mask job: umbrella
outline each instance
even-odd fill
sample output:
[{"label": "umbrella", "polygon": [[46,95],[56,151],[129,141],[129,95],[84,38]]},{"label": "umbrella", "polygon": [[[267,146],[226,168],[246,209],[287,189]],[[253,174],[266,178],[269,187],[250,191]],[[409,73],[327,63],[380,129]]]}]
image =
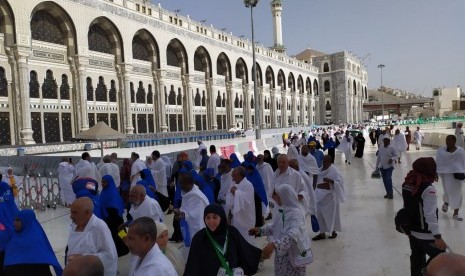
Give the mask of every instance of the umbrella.
[{"label": "umbrella", "polygon": [[115,130],[110,127],[103,121],[99,121],[96,125],[92,126],[91,128],[76,135],[74,139],[83,140],[100,141],[101,145],[101,156],[103,157],[103,141],[116,140],[126,138],[126,134],[123,134]]}]

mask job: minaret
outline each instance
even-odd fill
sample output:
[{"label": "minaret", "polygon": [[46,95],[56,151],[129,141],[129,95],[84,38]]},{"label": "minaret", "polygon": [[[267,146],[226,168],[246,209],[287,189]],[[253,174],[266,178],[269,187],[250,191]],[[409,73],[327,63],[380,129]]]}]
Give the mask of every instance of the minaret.
[{"label": "minaret", "polygon": [[272,0],[271,5],[272,14],[273,18],[274,40],[274,44],[272,48],[274,50],[278,52],[282,53],[284,52],[286,48],[284,47],[282,35],[282,22],[281,18],[282,10],[282,0]]}]

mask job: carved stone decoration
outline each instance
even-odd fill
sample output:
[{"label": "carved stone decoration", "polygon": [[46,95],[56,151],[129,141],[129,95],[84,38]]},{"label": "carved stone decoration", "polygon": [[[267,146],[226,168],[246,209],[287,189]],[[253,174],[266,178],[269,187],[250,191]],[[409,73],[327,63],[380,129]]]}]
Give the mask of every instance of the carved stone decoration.
[{"label": "carved stone decoration", "polygon": [[0,145],[10,145],[11,143],[10,123],[10,117],[9,112],[0,112]]},{"label": "carved stone decoration", "polygon": [[96,24],[95,24],[90,27],[88,34],[88,40],[89,50],[108,54],[113,54],[112,49],[113,49],[112,45],[108,36],[103,28]]},{"label": "carved stone decoration", "polygon": [[58,97],[58,91],[57,93],[58,87],[56,81],[53,76],[53,71],[49,70],[46,71],[46,76],[44,80],[44,82],[42,86],[42,97],[45,99],[57,99]]},{"label": "carved stone decoration", "polygon": [[37,74],[35,71],[31,71],[30,74],[29,90],[29,94],[30,98],[38,98],[40,97],[39,92],[39,84]]},{"label": "carved stone decoration", "polygon": [[31,20],[30,27],[31,25],[31,31],[32,39],[37,40],[58,44],[64,45],[65,43],[64,36],[59,26],[61,25],[59,23],[49,12],[42,10],[35,12]]},{"label": "carved stone decoration", "polygon": [[95,95],[96,101],[100,101],[105,102],[107,101],[107,88],[105,84],[104,78],[101,76],[100,75],[96,90],[95,91]]},{"label": "carved stone decoration", "polygon": [[[139,85],[136,96],[136,102],[139,103],[145,103],[146,96],[145,89],[142,82],[139,82]],[[141,133],[140,131],[139,133]]]}]

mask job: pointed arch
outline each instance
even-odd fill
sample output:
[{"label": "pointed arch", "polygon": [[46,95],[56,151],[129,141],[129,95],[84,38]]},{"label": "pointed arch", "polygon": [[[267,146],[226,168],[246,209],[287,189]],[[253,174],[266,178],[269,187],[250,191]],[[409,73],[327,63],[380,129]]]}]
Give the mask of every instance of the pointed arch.
[{"label": "pointed arch", "polygon": [[282,69],[281,68],[278,72],[278,79],[277,77],[278,82],[278,86],[281,87],[281,91],[285,91],[286,89],[286,82],[284,73]]},{"label": "pointed arch", "polygon": [[77,54],[77,47],[76,30],[73,21],[65,9],[56,3],[51,1],[46,1],[37,5],[33,10],[31,14],[30,29],[31,27],[31,36],[33,40],[38,40],[56,44],[66,45],[68,50],[68,55],[73,55]]},{"label": "pointed arch", "polygon": [[307,76],[306,83],[306,90],[308,95],[312,95],[312,88],[311,79],[308,77]]},{"label": "pointed arch", "polygon": [[291,92],[295,92],[295,88],[296,88],[295,84],[295,80],[294,76],[292,72],[290,72],[288,78],[288,87]]},{"label": "pointed arch", "polygon": [[353,88],[352,86],[353,90],[353,95],[357,95],[357,85],[355,79],[353,81]]},{"label": "pointed arch", "polygon": [[242,58],[239,58],[236,63],[235,70],[237,80],[238,79],[242,79],[243,84],[248,84],[248,71],[247,66],[245,62]]},{"label": "pointed arch", "polygon": [[[257,86],[259,87],[263,86],[262,72],[261,67],[257,61],[256,64],[256,74],[258,78]],[[252,80],[255,81],[255,77],[253,75],[253,67],[252,69]]]},{"label": "pointed arch", "polygon": [[299,75],[298,78],[297,84],[297,88],[300,94],[304,94],[304,86],[303,79],[301,75]]},{"label": "pointed arch", "polygon": [[106,17],[102,16],[97,18],[92,21],[89,27],[88,36],[88,44],[89,50],[109,54],[114,54],[116,62],[124,62],[124,50],[122,37],[119,30],[113,22]]},{"label": "pointed arch", "polygon": [[4,0],[0,0],[0,33],[4,33],[5,46],[11,46],[15,44],[16,44],[16,28],[14,14],[12,9],[8,2]]},{"label": "pointed arch", "polygon": [[211,78],[212,76],[212,64],[210,56],[208,52],[203,46],[199,46],[196,50],[194,54],[194,70],[196,71],[200,71],[205,73],[205,78]]},{"label": "pointed arch", "polygon": [[266,82],[267,84],[271,84],[271,88],[275,88],[275,77],[274,72],[271,66],[268,66],[266,69],[265,76],[266,74]]},{"label": "pointed arch", "polygon": [[232,81],[231,64],[229,59],[227,55],[223,52],[221,53],[220,53],[217,59],[217,75],[221,75],[225,77],[225,81]]},{"label": "pointed arch", "polygon": [[175,38],[170,41],[167,47],[166,53],[167,57],[167,65],[181,68],[181,73],[184,74],[189,74],[188,59],[187,52],[184,46],[181,41]]},{"label": "pointed arch", "polygon": [[135,34],[132,41],[132,55],[133,59],[142,60],[152,62],[154,68],[159,70],[160,66],[160,56],[159,47],[157,41],[149,31],[145,29],[139,29]]},{"label": "pointed arch", "polygon": [[316,79],[315,79],[313,83],[313,90],[316,96],[320,96],[319,95],[318,83]]}]

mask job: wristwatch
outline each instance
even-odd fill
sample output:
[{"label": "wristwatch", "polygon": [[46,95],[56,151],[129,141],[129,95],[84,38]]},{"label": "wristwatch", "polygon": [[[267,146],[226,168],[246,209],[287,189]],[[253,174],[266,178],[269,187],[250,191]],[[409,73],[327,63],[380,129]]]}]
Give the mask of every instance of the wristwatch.
[{"label": "wristwatch", "polygon": [[441,239],[442,238],[441,234],[437,234],[433,236],[435,237],[433,238],[437,239]]}]

